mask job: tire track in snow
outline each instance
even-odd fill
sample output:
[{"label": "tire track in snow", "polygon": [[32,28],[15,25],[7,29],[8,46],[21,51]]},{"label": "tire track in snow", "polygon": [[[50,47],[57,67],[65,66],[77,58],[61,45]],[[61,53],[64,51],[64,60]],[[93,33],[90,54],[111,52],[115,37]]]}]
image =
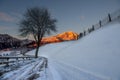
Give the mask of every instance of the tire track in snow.
[{"label": "tire track in snow", "polygon": [[49,61],[53,63],[51,65],[55,66],[57,71],[58,71],[60,76],[64,78],[65,79],[60,79],[63,80],[81,80],[79,79],[84,80],[110,80],[110,78],[109,78],[95,74],[91,72],[89,72],[85,70],[79,68],[75,66],[61,62],[60,61],[52,60],[53,61]]},{"label": "tire track in snow", "polygon": [[17,70],[9,72],[6,74],[5,75],[2,80],[27,80],[27,78],[31,76],[28,75],[31,75],[35,73],[41,69],[39,68],[43,68],[41,66],[45,67],[42,65],[44,65],[43,62],[44,64],[44,59],[40,60],[42,59],[37,59],[36,62],[34,62],[30,64],[28,64],[24,66]]}]

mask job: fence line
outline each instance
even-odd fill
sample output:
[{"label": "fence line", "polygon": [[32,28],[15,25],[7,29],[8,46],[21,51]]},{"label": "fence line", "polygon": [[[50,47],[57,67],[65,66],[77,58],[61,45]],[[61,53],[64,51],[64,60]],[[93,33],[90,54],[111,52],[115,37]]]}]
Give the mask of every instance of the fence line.
[{"label": "fence line", "polygon": [[[21,57],[15,56],[0,56],[0,64],[6,64],[8,67],[9,63],[13,63],[19,61],[24,61],[26,59],[27,60],[28,59],[29,60],[35,58],[34,56],[19,56]],[[16,59],[14,60],[8,61],[11,59]],[[2,62],[1,63],[1,61],[2,61]]]},{"label": "fence line", "polygon": [[110,14],[109,12],[108,14],[104,19],[100,20],[99,21],[99,22],[93,25],[89,28],[87,29],[89,30],[84,30],[83,32],[79,34],[79,38],[80,38],[84,35],[85,37],[85,35],[90,33],[95,30],[96,30],[109,23],[120,18],[120,9]]}]

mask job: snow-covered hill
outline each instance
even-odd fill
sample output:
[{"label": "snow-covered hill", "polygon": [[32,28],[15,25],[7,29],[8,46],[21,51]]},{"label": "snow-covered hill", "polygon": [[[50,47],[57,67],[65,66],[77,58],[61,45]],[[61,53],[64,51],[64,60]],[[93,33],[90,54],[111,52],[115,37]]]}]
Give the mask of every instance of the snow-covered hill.
[{"label": "snow-covered hill", "polygon": [[[117,20],[117,21],[110,23],[95,31],[91,33],[76,41],[72,41],[59,43],[50,44],[40,47],[39,52],[39,56],[43,56],[48,58],[48,67],[46,73],[46,78],[42,79],[40,78],[35,80],[120,80],[120,20]],[[35,50],[32,51],[27,53],[27,54],[32,55],[34,55],[35,51]]]},{"label": "snow-covered hill", "polygon": [[[70,65],[67,67],[69,69],[69,67],[70,66],[75,67],[75,69],[78,68],[78,70],[89,73],[102,78],[110,80],[120,80],[120,21],[115,21],[117,22],[113,22],[96,31],[95,31],[81,39],[80,39],[77,41],[66,42],[62,43],[46,45],[46,46],[40,48],[39,55],[47,56],[49,60],[50,59],[53,60],[57,62],[61,62],[61,64],[63,64]],[[74,73],[70,75],[68,73],[68,77],[75,77],[73,76],[78,74],[74,72]],[[64,71],[59,71],[59,73],[62,72]],[[90,79],[84,79],[86,80],[90,80]],[[72,79],[70,80],[75,80],[76,79]],[[67,72],[65,72],[66,74],[67,76]],[[71,70],[71,69],[69,70],[70,72]],[[94,80],[92,78],[91,80]],[[57,69],[59,69],[58,67]],[[86,75],[85,77],[87,77]],[[66,78],[65,80],[67,80]],[[69,80],[71,79],[67,79]],[[77,80],[79,80],[78,78]],[[80,79],[80,76],[79,77]]]}]

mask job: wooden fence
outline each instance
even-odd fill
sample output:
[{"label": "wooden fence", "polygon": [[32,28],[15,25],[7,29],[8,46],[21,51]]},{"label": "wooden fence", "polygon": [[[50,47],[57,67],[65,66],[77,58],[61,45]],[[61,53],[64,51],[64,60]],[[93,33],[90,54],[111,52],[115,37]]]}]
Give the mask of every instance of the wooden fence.
[{"label": "wooden fence", "polygon": [[[20,61],[29,60],[35,58],[34,56],[19,56],[21,57],[15,56],[0,56],[0,64],[7,64],[5,65],[9,66],[9,63],[13,63],[17,61],[19,62]],[[12,60],[13,59],[15,60]]]},{"label": "wooden fence", "polygon": [[86,30],[85,30],[79,34],[79,38],[80,38],[90,33],[95,30],[96,30],[109,23],[115,20],[120,19],[120,8],[119,10],[113,13],[108,13],[108,15],[104,18],[105,19],[99,20],[97,24],[93,25]]}]

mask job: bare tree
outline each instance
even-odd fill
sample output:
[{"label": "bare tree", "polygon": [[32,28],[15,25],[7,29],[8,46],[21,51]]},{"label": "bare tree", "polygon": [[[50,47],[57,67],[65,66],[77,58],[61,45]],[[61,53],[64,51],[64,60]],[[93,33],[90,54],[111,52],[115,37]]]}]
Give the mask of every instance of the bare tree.
[{"label": "bare tree", "polygon": [[46,8],[41,8],[37,7],[28,9],[27,10],[25,14],[24,17],[20,22],[20,27],[19,31],[21,34],[19,35],[26,37],[24,36],[31,35],[33,36],[35,40],[37,45],[35,55],[36,59],[38,56],[39,46],[40,46],[42,38],[46,33],[49,34],[50,34],[51,30],[52,31],[56,32],[57,31],[56,28],[56,24],[55,26],[56,19],[52,19],[50,15],[50,14]]}]

